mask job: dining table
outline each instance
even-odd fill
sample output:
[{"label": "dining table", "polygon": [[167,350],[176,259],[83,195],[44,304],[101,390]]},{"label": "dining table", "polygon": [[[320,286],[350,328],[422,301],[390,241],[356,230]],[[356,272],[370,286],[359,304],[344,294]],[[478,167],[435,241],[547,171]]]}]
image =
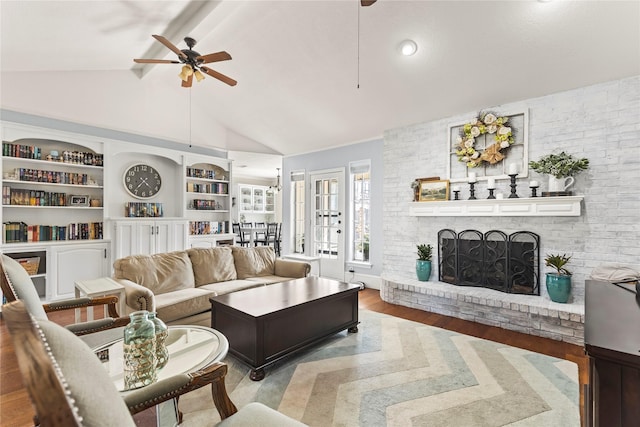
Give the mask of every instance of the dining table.
[{"label": "dining table", "polygon": [[255,246],[256,235],[260,233],[266,234],[267,230],[267,226],[257,226],[259,227],[253,226],[249,227],[245,226],[240,226],[240,232],[245,234],[249,239],[249,246],[251,247]]}]

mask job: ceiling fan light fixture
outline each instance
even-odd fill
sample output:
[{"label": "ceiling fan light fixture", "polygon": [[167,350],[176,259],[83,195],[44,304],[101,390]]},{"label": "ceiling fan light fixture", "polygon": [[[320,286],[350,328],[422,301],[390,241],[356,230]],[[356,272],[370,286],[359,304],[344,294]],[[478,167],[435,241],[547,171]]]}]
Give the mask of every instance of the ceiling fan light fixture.
[{"label": "ceiling fan light fixture", "polygon": [[402,41],[399,46],[400,51],[402,55],[406,56],[410,56],[415,54],[417,51],[418,47],[415,41],[408,39],[403,41]]},{"label": "ceiling fan light fixture", "polygon": [[195,70],[193,73],[198,83],[199,82],[201,81],[206,78],[204,76],[199,70]]},{"label": "ceiling fan light fixture", "polygon": [[188,65],[184,65],[181,70],[180,74],[178,75],[184,82],[188,81],[188,77],[193,74],[193,72],[192,68]]}]

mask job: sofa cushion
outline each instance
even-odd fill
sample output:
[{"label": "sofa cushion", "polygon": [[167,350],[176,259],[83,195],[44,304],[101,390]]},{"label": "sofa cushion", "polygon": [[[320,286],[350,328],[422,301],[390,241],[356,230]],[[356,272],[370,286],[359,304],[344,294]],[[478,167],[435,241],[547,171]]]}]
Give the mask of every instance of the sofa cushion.
[{"label": "sofa cushion", "polygon": [[238,279],[244,279],[250,277],[273,275],[275,270],[275,253],[272,247],[266,246],[262,247],[246,248],[233,246],[232,248],[237,275]]},{"label": "sofa cushion", "polygon": [[189,256],[192,264],[195,282],[195,286],[198,287],[203,285],[237,279],[237,276],[235,267],[233,254],[230,247],[217,247],[213,248],[195,248],[187,250]]},{"label": "sofa cushion", "polygon": [[177,251],[175,252],[163,253],[151,255],[134,255],[119,259],[114,262],[114,277],[117,279],[126,279],[152,290],[155,295],[182,289],[194,288],[195,284],[191,261],[186,251]]},{"label": "sofa cushion", "polygon": [[195,314],[210,310],[211,306],[209,299],[216,294],[206,289],[198,288],[189,288],[157,295],[155,297],[157,316],[164,321],[168,322]]},{"label": "sofa cushion", "polygon": [[263,276],[248,278],[244,280],[262,283],[266,285],[272,284],[275,283],[283,282],[291,280],[295,280],[296,278],[285,277],[273,275],[269,275],[267,276]]},{"label": "sofa cushion", "polygon": [[216,296],[242,290],[247,289],[264,286],[266,282],[255,279],[253,280],[237,280],[222,282],[215,283],[202,286],[197,289],[205,289],[215,293]]}]

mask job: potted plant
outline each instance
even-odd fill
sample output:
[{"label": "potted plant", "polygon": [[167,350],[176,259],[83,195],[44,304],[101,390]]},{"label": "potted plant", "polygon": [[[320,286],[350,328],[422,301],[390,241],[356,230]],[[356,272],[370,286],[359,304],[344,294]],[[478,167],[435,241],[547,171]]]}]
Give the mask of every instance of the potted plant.
[{"label": "potted plant", "polygon": [[588,168],[590,161],[586,158],[578,159],[563,151],[559,154],[549,154],[540,158],[538,161],[530,161],[528,166],[538,173],[549,175],[549,192],[560,192],[564,191],[571,186],[574,182],[573,176]]},{"label": "potted plant", "polygon": [[571,290],[571,272],[564,267],[570,261],[571,257],[564,254],[552,254],[545,257],[545,265],[554,269],[555,272],[546,273],[546,285],[548,293],[552,301],[560,303],[565,303],[568,301]]},{"label": "potted plant", "polygon": [[418,258],[416,261],[416,273],[419,281],[428,281],[430,277],[431,273],[432,266],[431,262],[432,258],[432,246],[429,244],[417,244],[417,250]]},{"label": "potted plant", "polygon": [[413,191],[414,195],[413,200],[415,202],[419,201],[419,182],[417,179],[411,182],[411,187]]}]

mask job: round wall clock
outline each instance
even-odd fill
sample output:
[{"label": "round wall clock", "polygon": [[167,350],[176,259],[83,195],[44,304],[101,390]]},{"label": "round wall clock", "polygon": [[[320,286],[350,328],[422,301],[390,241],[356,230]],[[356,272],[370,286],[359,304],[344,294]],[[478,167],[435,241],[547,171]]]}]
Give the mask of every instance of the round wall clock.
[{"label": "round wall clock", "polygon": [[150,165],[142,164],[135,164],[127,169],[123,177],[123,181],[126,191],[136,198],[147,199],[156,196],[160,190],[162,182],[159,171]]}]

